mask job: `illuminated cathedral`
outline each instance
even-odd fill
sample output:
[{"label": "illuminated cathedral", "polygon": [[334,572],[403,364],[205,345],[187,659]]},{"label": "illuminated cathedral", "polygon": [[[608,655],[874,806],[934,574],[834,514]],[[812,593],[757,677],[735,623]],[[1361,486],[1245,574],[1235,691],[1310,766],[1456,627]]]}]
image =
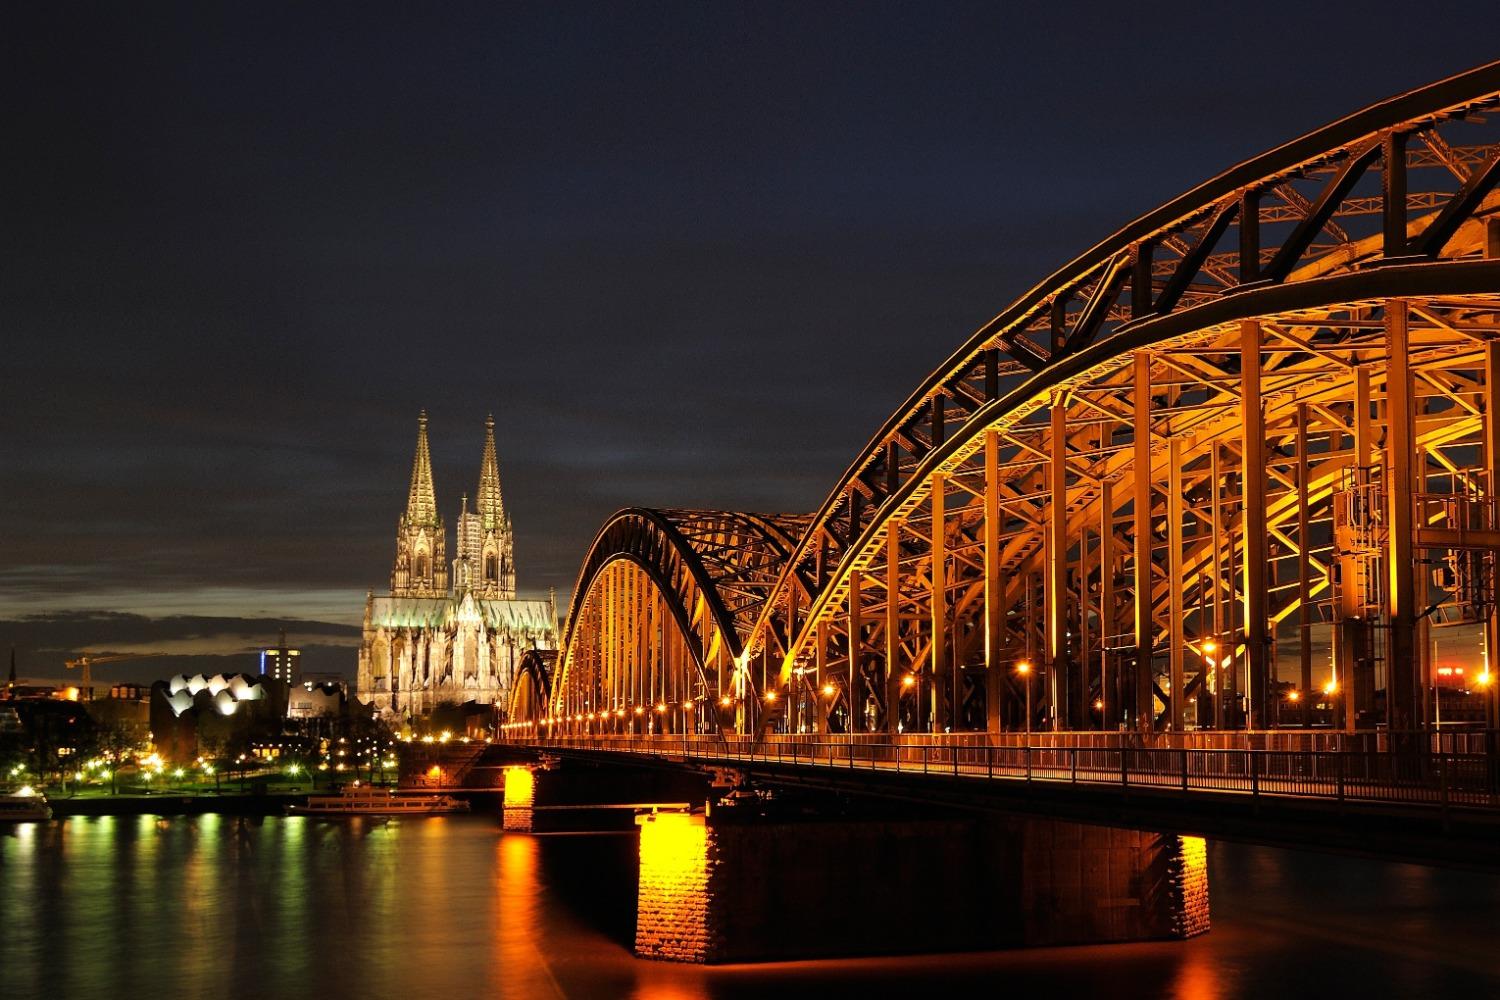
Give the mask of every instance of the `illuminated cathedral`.
[{"label": "illuminated cathedral", "polygon": [[517,600],[512,525],[500,489],[493,420],[488,418],[474,511],[464,495],[458,513],[454,559],[448,560],[446,526],[436,504],[425,411],[419,417],[418,436],[406,508],[399,520],[389,594],[367,596],[357,678],[359,697],[384,714],[404,719],[420,715],[440,704],[503,704],[517,666],[526,649],[555,649],[558,632],[554,605],[551,601]]}]

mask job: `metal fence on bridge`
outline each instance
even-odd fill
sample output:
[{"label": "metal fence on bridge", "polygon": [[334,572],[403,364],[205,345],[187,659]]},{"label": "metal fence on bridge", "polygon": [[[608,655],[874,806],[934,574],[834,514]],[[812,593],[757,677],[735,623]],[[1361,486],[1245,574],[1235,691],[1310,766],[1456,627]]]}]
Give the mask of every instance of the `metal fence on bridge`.
[{"label": "metal fence on bridge", "polygon": [[528,745],[639,754],[714,762],[769,763],[997,780],[1102,785],[1267,796],[1301,797],[1351,802],[1493,809],[1500,806],[1500,778],[1493,757],[1482,753],[1375,750],[1289,750],[1240,747],[1220,749],[1180,746],[1129,746],[1123,741],[1067,744],[1063,739],[1044,743],[985,742],[984,734],[954,737],[850,738],[834,736],[772,736],[758,742],[750,737],[721,737],[701,734],[510,736],[509,742]]}]

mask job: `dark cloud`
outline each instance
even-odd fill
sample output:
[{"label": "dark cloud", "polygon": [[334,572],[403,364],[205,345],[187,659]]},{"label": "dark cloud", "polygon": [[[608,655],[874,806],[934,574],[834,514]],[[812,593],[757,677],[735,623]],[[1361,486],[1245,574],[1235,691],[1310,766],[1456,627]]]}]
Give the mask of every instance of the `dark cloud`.
[{"label": "dark cloud", "polygon": [[316,621],[181,615],[157,617],[101,610],[81,610],[31,614],[0,621],[0,632],[16,649],[18,675],[60,679],[66,672],[65,662],[86,653],[100,656],[119,653],[160,653],[164,655],[98,666],[95,683],[123,680],[146,681],[179,673],[239,671],[258,672],[258,650],[276,644],[283,629],[288,643],[302,650],[304,670],[353,674],[360,631],[355,625]]},{"label": "dark cloud", "polygon": [[[439,498],[448,521],[477,477],[483,415],[495,412],[523,593],[568,592],[585,546],[608,511],[629,504],[804,510],[815,508],[857,449],[929,369],[1020,291],[1130,218],[1235,162],[1374,100],[1493,58],[1486,32],[1446,32],[1442,45],[1390,48],[1410,6],[1392,1],[1306,5],[1290,18],[1196,3],[1155,4],[1127,16],[1092,5],[703,4],[557,5],[262,4],[36,5],[9,11],[0,40],[0,130],[8,147],[0,165],[0,616],[0,640],[34,646],[25,615],[51,609],[118,608],[164,624],[187,612],[273,624],[283,616],[357,623],[365,590],[385,585],[419,406],[430,409]],[[59,619],[49,624],[56,649],[122,641],[140,622]],[[1491,22],[1491,3],[1449,5],[1451,24]]]}]

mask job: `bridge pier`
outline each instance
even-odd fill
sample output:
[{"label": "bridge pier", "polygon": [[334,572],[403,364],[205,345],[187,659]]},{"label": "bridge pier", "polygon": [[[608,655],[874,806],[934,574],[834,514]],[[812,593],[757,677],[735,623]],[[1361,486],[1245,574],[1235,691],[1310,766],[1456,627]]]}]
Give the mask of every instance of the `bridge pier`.
[{"label": "bridge pier", "polygon": [[536,765],[511,765],[503,770],[503,803],[502,830],[509,832],[532,832],[534,819],[533,807],[535,803],[536,777]]},{"label": "bridge pier", "polygon": [[781,820],[711,809],[709,815],[670,811],[639,817],[640,849],[635,950],[639,957],[697,963],[715,963],[1187,938],[1209,929],[1206,847],[1201,839],[1026,818],[981,819]]}]

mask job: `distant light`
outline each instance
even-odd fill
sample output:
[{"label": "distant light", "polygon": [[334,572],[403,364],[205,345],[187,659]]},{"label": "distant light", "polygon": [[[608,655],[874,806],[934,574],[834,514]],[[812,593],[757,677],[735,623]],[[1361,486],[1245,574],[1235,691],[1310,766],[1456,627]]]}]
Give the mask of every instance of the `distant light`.
[{"label": "distant light", "polygon": [[1022,660],[1017,664],[1016,669],[1017,673],[1023,676],[1029,675],[1032,669],[1030,662],[1026,660]]},{"label": "distant light", "polygon": [[766,692],[764,698],[768,703],[775,702],[777,697],[777,691],[771,690]]},{"label": "distant light", "polygon": [[656,713],[663,713],[666,711],[666,707],[665,703],[658,703],[655,707]]},{"label": "distant light", "polygon": [[1300,700],[1301,694],[1298,690],[1290,690],[1287,695],[1288,700],[1292,702],[1296,702]]},{"label": "distant light", "polygon": [[1330,696],[1336,694],[1338,691],[1338,685],[1336,680],[1330,679],[1323,687],[1323,693]]},{"label": "distant light", "polygon": [[732,700],[728,695],[721,697],[719,704],[724,707],[728,707],[732,704]]},{"label": "distant light", "polygon": [[31,797],[35,795],[35,789],[30,784],[21,786],[17,791],[16,794],[21,797]]},{"label": "distant light", "polygon": [[1102,710],[1104,707],[1104,703],[1102,699],[1095,699],[1092,707],[1096,710]]}]

